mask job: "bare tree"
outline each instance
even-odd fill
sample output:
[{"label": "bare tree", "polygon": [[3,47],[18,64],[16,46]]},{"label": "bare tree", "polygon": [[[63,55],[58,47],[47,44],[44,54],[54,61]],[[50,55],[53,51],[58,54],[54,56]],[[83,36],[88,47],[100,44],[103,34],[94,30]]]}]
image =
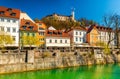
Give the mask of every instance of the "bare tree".
[{"label": "bare tree", "polygon": [[115,28],[115,32],[116,40],[117,48],[119,48],[120,41],[119,40],[119,35],[120,31],[119,33],[120,25],[120,15],[115,14],[113,17],[113,24],[114,22],[113,27]]},{"label": "bare tree", "polygon": [[114,22],[113,20],[113,16],[115,15],[107,15],[103,17],[104,25],[105,26],[108,28],[107,32],[108,36],[107,47],[109,47],[110,43],[114,40],[116,39],[112,37],[113,29],[112,30]]}]

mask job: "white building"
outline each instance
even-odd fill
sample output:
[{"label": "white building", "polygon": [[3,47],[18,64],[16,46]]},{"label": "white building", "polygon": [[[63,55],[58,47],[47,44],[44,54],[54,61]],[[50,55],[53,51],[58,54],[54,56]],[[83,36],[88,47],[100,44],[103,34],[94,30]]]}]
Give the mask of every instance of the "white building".
[{"label": "white building", "polygon": [[69,30],[68,33],[71,39],[71,45],[75,47],[80,47],[84,45],[85,45],[86,41],[86,29],[79,26],[79,27],[74,28]]},{"label": "white building", "polygon": [[115,38],[115,34],[112,28],[105,27],[101,26],[97,26],[97,28],[100,34],[99,36],[99,40],[102,42],[106,43],[107,44],[110,39],[110,46],[115,46],[116,45],[115,42],[116,41]]},{"label": "white building", "polygon": [[57,49],[61,49],[61,48],[65,49],[70,47],[70,38],[68,34],[64,32],[63,32],[60,30],[47,30],[46,33],[46,47],[48,48]]},{"label": "white building", "polygon": [[[19,29],[20,21],[19,23],[20,19],[19,21],[20,15],[20,10],[16,9],[8,8],[4,7],[0,7],[0,31],[2,31],[7,34],[8,34],[13,37],[14,43],[9,46],[19,46]],[[5,45],[8,46],[10,45]]]}]

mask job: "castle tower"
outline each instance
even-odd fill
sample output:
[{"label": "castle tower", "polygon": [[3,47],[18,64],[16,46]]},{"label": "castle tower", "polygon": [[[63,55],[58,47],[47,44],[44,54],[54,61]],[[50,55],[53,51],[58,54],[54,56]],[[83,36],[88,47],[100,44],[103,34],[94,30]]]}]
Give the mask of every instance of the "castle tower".
[{"label": "castle tower", "polygon": [[72,15],[72,20],[75,21],[75,14],[74,10],[76,9],[72,8],[71,17]]}]

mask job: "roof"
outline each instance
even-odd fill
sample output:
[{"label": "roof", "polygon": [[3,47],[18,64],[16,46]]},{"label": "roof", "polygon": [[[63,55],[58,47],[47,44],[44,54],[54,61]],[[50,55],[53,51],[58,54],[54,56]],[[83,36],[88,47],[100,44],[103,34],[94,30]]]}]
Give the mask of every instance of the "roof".
[{"label": "roof", "polygon": [[60,30],[47,30],[46,33],[46,37],[69,37],[68,33],[66,33]]},{"label": "roof", "polygon": [[51,26],[47,29],[50,30],[57,30],[52,26]]},{"label": "roof", "polygon": [[95,29],[96,27],[96,25],[93,25],[89,27],[87,31],[87,33],[90,33],[94,27]]},{"label": "roof", "polygon": [[109,27],[101,26],[97,26],[97,29],[100,31],[105,31],[105,32],[109,31],[113,31],[113,29]]},{"label": "roof", "polygon": [[73,30],[76,30],[87,31],[86,28],[79,26],[75,26],[77,27],[73,27],[66,32],[69,32]]},{"label": "roof", "polygon": [[2,6],[0,6],[0,17],[6,17],[19,19],[20,17],[20,10],[11,8],[7,8]]},{"label": "roof", "polygon": [[[30,31],[38,31],[38,26],[30,20],[25,19],[21,19],[20,28],[20,30]],[[27,29],[24,29],[25,28]],[[32,27],[32,30],[31,29]]]}]

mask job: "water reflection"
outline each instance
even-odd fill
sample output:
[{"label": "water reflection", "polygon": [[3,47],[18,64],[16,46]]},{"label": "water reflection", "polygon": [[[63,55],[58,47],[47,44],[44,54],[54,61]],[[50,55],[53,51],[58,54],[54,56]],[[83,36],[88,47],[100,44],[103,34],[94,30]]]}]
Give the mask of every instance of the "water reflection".
[{"label": "water reflection", "polygon": [[120,65],[118,64],[116,65],[106,65],[90,66],[85,66],[70,68],[59,69],[49,70],[42,71],[30,72],[26,72],[13,74],[5,75],[0,75],[0,79],[118,79],[120,72]]}]

